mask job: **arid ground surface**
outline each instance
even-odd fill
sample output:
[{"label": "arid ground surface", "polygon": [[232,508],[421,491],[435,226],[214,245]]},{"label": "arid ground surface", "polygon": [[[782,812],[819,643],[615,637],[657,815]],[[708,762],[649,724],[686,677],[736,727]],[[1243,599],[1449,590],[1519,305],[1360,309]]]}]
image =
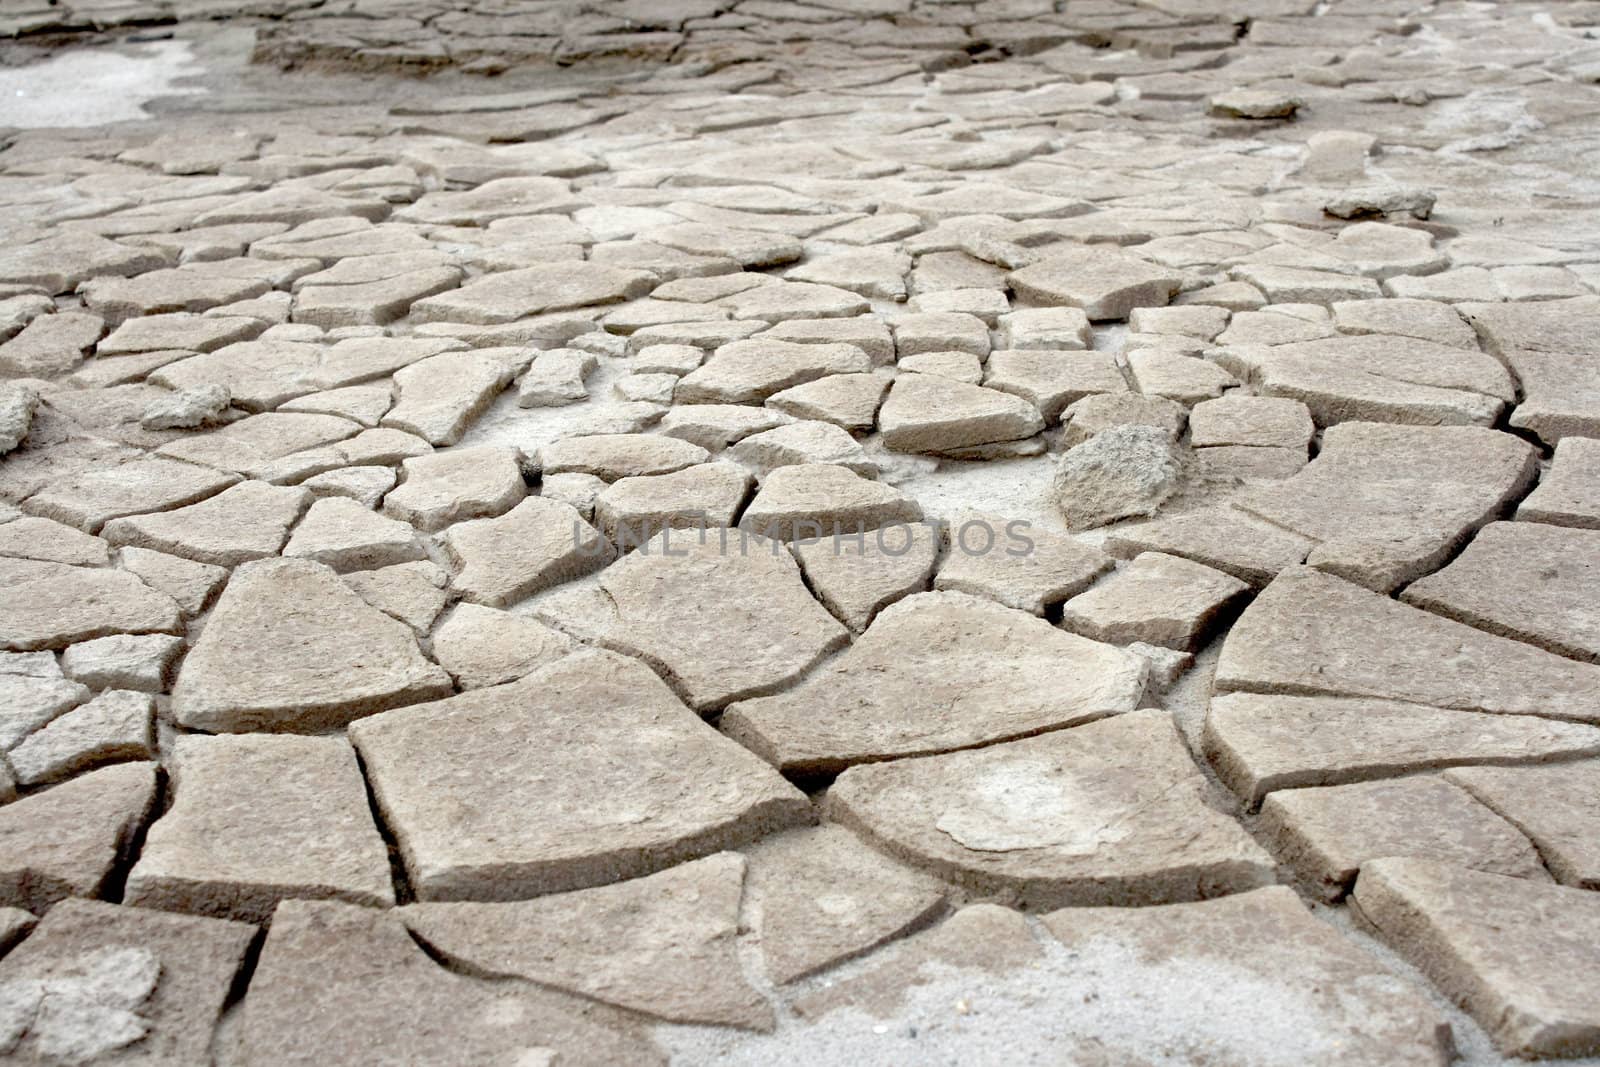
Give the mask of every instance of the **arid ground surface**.
[{"label": "arid ground surface", "polygon": [[418,1065],[741,1064],[1400,1065],[1600,1057],[1600,3],[1382,0],[0,0],[0,1062],[23,1064]]}]

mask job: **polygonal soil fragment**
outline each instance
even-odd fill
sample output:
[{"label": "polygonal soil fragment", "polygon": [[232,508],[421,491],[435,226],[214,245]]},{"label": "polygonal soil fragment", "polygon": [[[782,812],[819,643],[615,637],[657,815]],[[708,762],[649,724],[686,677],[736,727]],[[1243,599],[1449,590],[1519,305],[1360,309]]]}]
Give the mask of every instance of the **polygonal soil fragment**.
[{"label": "polygonal soil fragment", "polygon": [[304,560],[273,559],[248,564],[236,570],[196,644],[184,662],[173,692],[173,713],[180,725],[222,732],[265,730],[311,731],[341,725],[357,717],[397,705],[438,698],[451,690],[448,675],[423,657],[409,628],[370,607],[324,565]]},{"label": "polygonal soil fragment", "polygon": [[397,913],[410,930],[436,953],[482,972],[525,979],[668,1020],[769,1030],[774,1022],[772,1009],[741,974],[737,940],[746,860],[735,853],[720,853],[654,874],[612,885],[511,903],[425,903],[409,905]]},{"label": "polygonal soil fragment", "polygon": [[1418,968],[1485,1027],[1501,1053],[1524,1058],[1593,1055],[1600,1048],[1600,896],[1587,891],[1470,870],[1421,859],[1385,858],[1364,864],[1352,898],[1352,910],[1388,944]]},{"label": "polygonal soil fragment", "polygon": [[[649,873],[810,819],[807,798],[755,758],[699,720],[644,665],[611,653],[588,652],[567,657],[520,680],[353,724],[350,733],[363,759],[383,818],[396,839],[419,900],[511,900],[602,884]],[[533,805],[541,818],[526,818]]]},{"label": "polygonal soil fragment", "polygon": [[765,840],[748,851],[747,887],[768,972],[776,983],[786,984],[869,951],[933,916],[943,907],[947,891],[935,878],[895,863],[841,827],[828,825],[791,831]]},{"label": "polygonal soil fragment", "polygon": [[21,1040],[7,1047],[6,1019],[0,1018],[0,1051],[11,1062],[34,1064],[103,1063],[204,1067],[212,1062],[211,1046],[217,1022],[257,931],[240,923],[162,913],[90,901],[68,900],[52,909],[32,935],[0,963],[0,1004],[25,1010]]},{"label": "polygonal soil fragment", "polygon": [[723,717],[722,728],[787,773],[806,775],[835,773],[854,763],[942,752],[1053,730],[1133,709],[1143,692],[1146,668],[1142,657],[1065,633],[1030,615],[957,592],[914,595],[883,610],[868,630],[847,651],[786,693],[734,703]]},{"label": "polygonal soil fragment", "polygon": [[436,964],[410,936],[396,914],[338,902],[289,900],[278,907],[243,1004],[237,1031],[230,1034],[230,1059],[248,1067],[337,1063],[373,1067],[396,1063],[567,1063],[597,1067],[619,1063],[658,1064],[665,1061],[643,1031],[617,1013],[524,982],[488,981],[461,976]]},{"label": "polygonal soil fragment", "polygon": [[1278,857],[1331,902],[1347,893],[1364,861],[1385,856],[1416,857],[1539,881],[1550,880],[1530,842],[1517,830],[1463,790],[1436,776],[1418,776],[1337,786],[1276,791],[1262,803],[1260,829]]},{"label": "polygonal soil fragment", "polygon": [[1600,728],[1521,715],[1495,715],[1430,707],[1409,702],[1344,697],[1271,695],[1239,692],[1212,697],[1201,745],[1220,778],[1253,808],[1271,790],[1304,786],[1335,785],[1427,769],[1488,763],[1532,763],[1572,756],[1600,754]]},{"label": "polygonal soil fragment", "polygon": [[171,764],[173,799],[168,811],[152,825],[126,886],[125,899],[130,904],[265,924],[279,901],[289,897],[345,900],[382,907],[394,900],[386,849],[372,821],[362,777],[349,744],[341,738],[257,736],[217,737],[178,737]]},{"label": "polygonal soil fragment", "polygon": [[1110,1055],[1110,1062],[1157,1062],[1172,1055],[1194,1063],[1300,1064],[1331,1055],[1376,1065],[1440,1064],[1451,1058],[1451,1027],[1420,992],[1308,912],[1289,888],[1273,886],[1209,901],[1138,908],[1069,908],[1043,917],[1044,926],[1072,953],[1072,966],[1058,995],[1064,1014],[1061,1023],[1089,1055]]},{"label": "polygonal soil fragment", "polygon": [[1299,695],[1335,695],[1399,700],[1461,710],[1538,715],[1584,722],[1600,722],[1600,667],[1567,659],[1522,643],[1495,636],[1402,604],[1311,568],[1286,569],[1245,611],[1226,636],[1216,671],[1216,690]]},{"label": "polygonal soil fragment", "polygon": [[808,592],[786,545],[736,531],[713,531],[660,537],[602,573],[593,618],[556,621],[607,647],[638,656],[656,668],[690,706],[703,711],[786,685],[849,639],[846,631]]},{"label": "polygonal soil fragment", "polygon": [[156,798],[157,764],[144,762],[107,767],[0,807],[0,905],[18,907],[40,914],[67,896],[99,896],[118,863],[125,860]]}]

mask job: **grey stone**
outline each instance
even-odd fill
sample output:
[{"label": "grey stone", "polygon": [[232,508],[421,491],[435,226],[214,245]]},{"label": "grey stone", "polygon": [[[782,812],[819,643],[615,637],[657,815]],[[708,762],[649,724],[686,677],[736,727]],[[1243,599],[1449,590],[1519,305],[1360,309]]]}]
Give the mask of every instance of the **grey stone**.
[{"label": "grey stone", "polygon": [[340,576],[344,583],[371,606],[411,627],[418,635],[425,634],[445,607],[448,599],[449,576],[442,568],[430,561],[417,561]]},{"label": "grey stone", "polygon": [[1104,525],[1122,518],[1153,515],[1180,489],[1184,475],[1185,460],[1164,430],[1153,427],[1127,424],[1111,427],[1063,455],[1056,468],[1051,492],[1070,530],[1082,530]]},{"label": "grey stone", "polygon": [[216,424],[232,402],[231,393],[224,384],[205,384],[167,394],[152,401],[146,408],[141,418],[141,426],[148,430],[187,429]]},{"label": "grey stone", "polygon": [[668,474],[705,461],[709,457],[706,450],[687,441],[661,435],[636,433],[586,435],[561,439],[545,446],[541,453],[541,465],[546,474],[573,473],[591,474],[608,481],[629,477]]},{"label": "grey stone", "polygon": [[1600,662],[1600,570],[1594,563],[1600,556],[1600,532],[1525,522],[1494,522],[1482,528],[1463,552],[1446,567],[1413,583],[1400,595],[1402,601],[1495,634],[1515,638],[1562,655],[1592,663]]},{"label": "grey stone", "polygon": [[227,578],[226,568],[196,562],[179,557],[138,547],[129,546],[121,549],[119,554],[124,568],[138,577],[149,587],[172,598],[187,616],[197,615],[207,606],[211,597]]},{"label": "grey stone", "polygon": [[0,456],[13,451],[27,438],[39,400],[38,392],[26,386],[9,383],[0,387]]}]

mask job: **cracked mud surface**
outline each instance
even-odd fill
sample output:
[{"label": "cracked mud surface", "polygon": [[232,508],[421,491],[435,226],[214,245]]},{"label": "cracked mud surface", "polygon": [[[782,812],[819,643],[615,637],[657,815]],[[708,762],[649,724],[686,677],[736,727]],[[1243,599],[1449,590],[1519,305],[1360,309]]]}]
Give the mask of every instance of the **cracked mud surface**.
[{"label": "cracked mud surface", "polygon": [[1600,4],[1360,0],[451,2],[16,0],[0,12],[0,1001],[0,1060],[30,1064],[656,1063],[1482,1064],[1600,1054],[1600,185]]}]

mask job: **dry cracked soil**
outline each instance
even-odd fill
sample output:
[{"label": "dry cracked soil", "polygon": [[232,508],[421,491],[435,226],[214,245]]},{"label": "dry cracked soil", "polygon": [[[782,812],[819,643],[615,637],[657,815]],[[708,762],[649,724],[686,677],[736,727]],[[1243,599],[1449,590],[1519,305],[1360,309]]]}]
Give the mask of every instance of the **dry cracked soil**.
[{"label": "dry cracked soil", "polygon": [[1480,1064],[1600,1055],[1600,3],[1590,0],[8,0],[0,4],[0,1063],[38,1065],[1064,1064],[1085,1067]]}]

